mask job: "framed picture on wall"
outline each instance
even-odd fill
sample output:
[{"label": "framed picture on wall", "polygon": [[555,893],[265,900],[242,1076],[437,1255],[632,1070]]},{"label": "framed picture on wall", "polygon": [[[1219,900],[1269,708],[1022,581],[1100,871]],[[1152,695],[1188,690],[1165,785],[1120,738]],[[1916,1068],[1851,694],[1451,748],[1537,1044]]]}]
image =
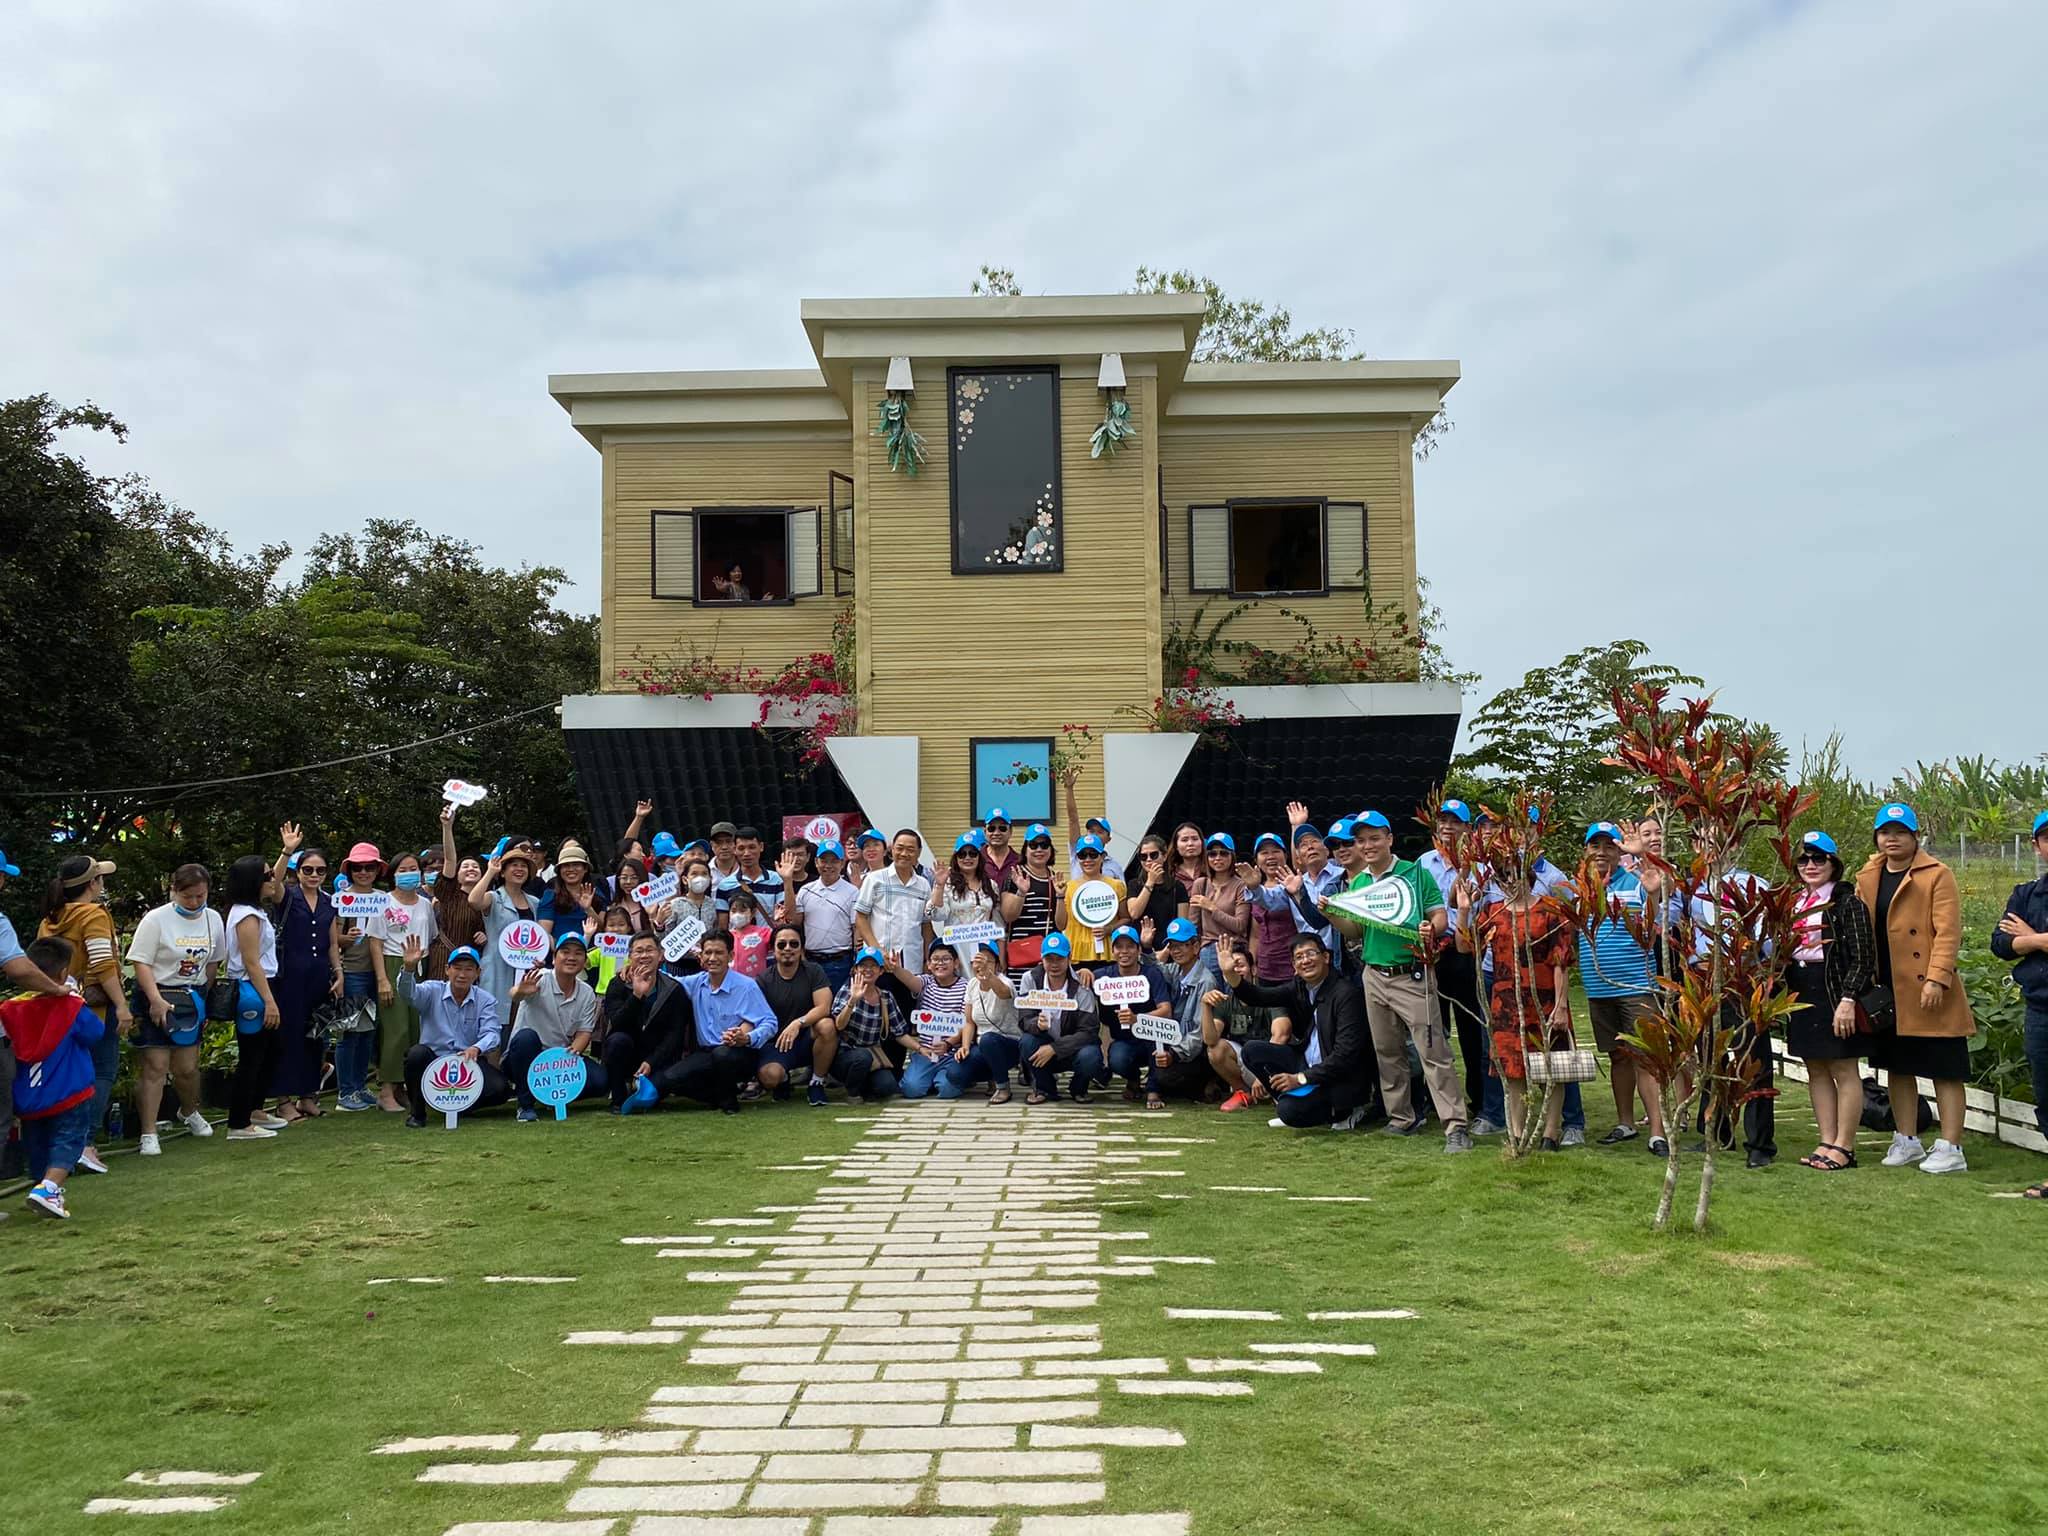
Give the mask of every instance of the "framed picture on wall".
[{"label": "framed picture on wall", "polygon": [[1053,744],[1050,736],[1019,738],[970,738],[970,811],[973,822],[980,823],[992,805],[1005,809],[1018,829],[1033,821],[1051,822],[1053,813],[1053,785],[1049,770]]}]

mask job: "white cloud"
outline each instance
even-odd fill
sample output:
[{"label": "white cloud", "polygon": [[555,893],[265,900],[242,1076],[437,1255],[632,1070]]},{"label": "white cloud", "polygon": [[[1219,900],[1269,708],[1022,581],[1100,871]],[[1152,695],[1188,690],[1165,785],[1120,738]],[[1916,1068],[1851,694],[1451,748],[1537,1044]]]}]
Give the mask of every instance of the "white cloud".
[{"label": "white cloud", "polygon": [[247,546],[398,512],[477,539],[495,560],[562,563],[595,604],[597,462],[544,392],[547,371],[804,363],[800,296],[962,291],[978,260],[1009,262],[1035,292],[1116,288],[1139,262],[1194,265],[1311,323],[1350,324],[1375,355],[1460,357],[1456,435],[1418,475],[1422,560],[1450,617],[1454,653],[1497,684],[1578,644],[1635,634],[1797,738],[1842,728],[1869,769],[1962,750],[2028,757],[2041,743],[1998,668],[2023,664],[2033,525],[2021,445],[2038,433],[2048,352],[2048,215],[2038,191],[2048,120],[2036,73],[2048,19],[2030,7],[1582,7],[1547,17],[1526,6],[822,6],[731,16],[692,7],[92,6],[9,7],[0,42],[0,391],[99,399],[136,430],[97,462],[140,470]]}]

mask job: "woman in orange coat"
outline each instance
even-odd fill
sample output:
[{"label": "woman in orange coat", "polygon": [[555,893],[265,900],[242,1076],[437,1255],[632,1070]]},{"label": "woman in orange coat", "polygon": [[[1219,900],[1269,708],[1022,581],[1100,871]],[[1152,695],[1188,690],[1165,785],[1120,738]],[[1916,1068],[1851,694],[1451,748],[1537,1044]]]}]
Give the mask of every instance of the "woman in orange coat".
[{"label": "woman in orange coat", "polygon": [[[1869,1055],[1873,1065],[1884,1069],[1897,1129],[1883,1163],[1894,1168],[1920,1162],[1924,1173],[1947,1173],[1968,1168],[1959,1142],[1963,1133],[1969,1038],[1976,1032],[1972,1010],[1956,968],[1961,939],[1959,892],[1952,870],[1921,849],[1917,816],[1910,806],[1894,801],[1881,807],[1873,820],[1876,851],[1857,876],[1857,894],[1871,914],[1875,940],[1877,985],[1890,987],[1895,1004],[1896,1030],[1875,1035]],[[1919,1078],[1933,1080],[1940,1132],[1931,1152],[1922,1149],[1917,1126]]]}]

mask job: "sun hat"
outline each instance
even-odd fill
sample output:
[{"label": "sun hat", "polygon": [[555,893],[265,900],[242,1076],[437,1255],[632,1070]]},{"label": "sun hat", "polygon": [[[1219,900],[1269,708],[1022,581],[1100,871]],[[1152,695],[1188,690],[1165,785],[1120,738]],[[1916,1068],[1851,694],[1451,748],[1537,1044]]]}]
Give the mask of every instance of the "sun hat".
[{"label": "sun hat", "polygon": [[374,865],[381,874],[386,865],[376,844],[367,841],[360,841],[349,849],[348,853],[342,862],[344,869],[354,866],[365,865]]},{"label": "sun hat", "polygon": [[581,863],[588,868],[591,862],[586,852],[580,844],[573,839],[564,841],[557,854],[555,862],[557,869],[566,864]]},{"label": "sun hat", "polygon": [[66,888],[82,887],[96,877],[109,875],[115,872],[117,866],[111,861],[95,860],[87,856],[75,855],[64,860],[58,867],[58,878]]}]

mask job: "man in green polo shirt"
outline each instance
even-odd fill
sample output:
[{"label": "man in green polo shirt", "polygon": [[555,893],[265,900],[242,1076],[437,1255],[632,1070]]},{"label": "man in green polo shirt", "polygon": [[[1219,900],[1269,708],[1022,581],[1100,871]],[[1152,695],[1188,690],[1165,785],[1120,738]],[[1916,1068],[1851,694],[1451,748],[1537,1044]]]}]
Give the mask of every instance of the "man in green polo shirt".
[{"label": "man in green polo shirt", "polygon": [[[1415,863],[1395,858],[1391,825],[1382,813],[1368,810],[1353,823],[1353,842],[1363,867],[1347,886],[1345,909],[1329,901],[1324,910],[1342,932],[1360,940],[1365,998],[1390,1134],[1413,1135],[1425,1124],[1411,1101],[1408,1046],[1412,1040],[1432,1099],[1446,1130],[1446,1151],[1470,1150],[1466,1108],[1434,992],[1428,955],[1447,924],[1447,914],[1437,881]],[[1381,890],[1376,898],[1363,895],[1377,885]]]}]

